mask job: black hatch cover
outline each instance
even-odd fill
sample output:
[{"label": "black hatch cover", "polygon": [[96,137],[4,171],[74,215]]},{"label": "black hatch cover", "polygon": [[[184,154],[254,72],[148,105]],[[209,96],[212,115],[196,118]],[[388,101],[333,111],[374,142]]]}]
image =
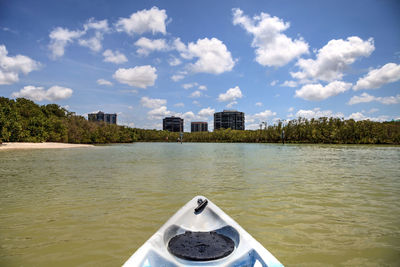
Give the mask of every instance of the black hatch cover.
[{"label": "black hatch cover", "polygon": [[219,259],[227,256],[233,252],[234,248],[234,244],[233,240],[226,236],[218,233],[214,231],[208,232],[196,232],[186,231],[186,233],[175,236],[169,241],[168,246],[170,253],[180,258],[188,260],[197,261],[206,261]]}]

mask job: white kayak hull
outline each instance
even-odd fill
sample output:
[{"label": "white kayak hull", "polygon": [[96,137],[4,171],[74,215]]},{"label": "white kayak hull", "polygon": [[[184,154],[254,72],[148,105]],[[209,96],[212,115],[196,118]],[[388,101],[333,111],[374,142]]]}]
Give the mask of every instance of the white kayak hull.
[{"label": "white kayak hull", "polygon": [[[153,267],[200,266],[227,266],[231,267],[248,266],[260,267],[283,266],[273,255],[258,242],[237,223],[209,200],[204,209],[197,213],[193,211],[198,205],[198,199],[207,199],[202,196],[196,196],[178,211],[145,243],[125,262],[124,267]],[[186,231],[199,232],[207,232],[214,231],[228,237],[234,241],[234,249],[232,253],[221,259],[205,261],[192,261],[179,258],[170,253],[168,249],[168,242],[175,236],[185,233]]]}]

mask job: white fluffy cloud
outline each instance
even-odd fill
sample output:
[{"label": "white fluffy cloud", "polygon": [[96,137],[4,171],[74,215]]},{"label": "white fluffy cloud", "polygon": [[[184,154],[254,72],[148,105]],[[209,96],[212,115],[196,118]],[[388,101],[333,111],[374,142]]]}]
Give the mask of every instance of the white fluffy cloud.
[{"label": "white fluffy cloud", "polygon": [[102,85],[112,86],[113,85],[110,81],[103,79],[98,79],[97,82],[97,84]]},{"label": "white fluffy cloud", "polygon": [[71,31],[65,28],[60,27],[56,27],[53,31],[52,30],[49,36],[50,37],[50,41],[49,48],[52,52],[51,56],[54,60],[55,59],[64,55],[65,51],[65,48],[68,44],[73,43],[74,40],[79,38],[86,33],[84,32],[86,31]]},{"label": "white fluffy cloud", "polygon": [[400,94],[399,94],[395,96],[381,97],[375,97],[375,100],[383,104],[389,105],[392,104],[396,104],[400,103]]},{"label": "white fluffy cloud", "polygon": [[173,42],[173,47],[179,52],[181,57],[185,59],[190,59],[193,57],[188,53],[187,46],[179,39],[181,38],[176,38]]},{"label": "white fluffy cloud", "polygon": [[345,119],[353,119],[357,121],[364,120],[377,121],[384,122],[382,121],[386,121],[390,118],[388,116],[382,115],[384,116],[373,117],[369,117],[365,115],[361,112],[357,112],[353,113]]},{"label": "white fluffy cloud", "polygon": [[270,110],[265,110],[265,111],[251,115],[246,116],[246,122],[252,123],[256,121],[260,121],[259,122],[268,120],[268,119],[277,115],[277,113]]},{"label": "white fluffy cloud", "polygon": [[41,101],[45,100],[52,101],[60,100],[70,98],[73,92],[73,90],[72,89],[59,86],[53,86],[46,90],[42,87],[30,86],[26,86],[23,88],[18,92],[13,92],[12,97],[16,98],[20,98],[21,97],[30,99],[36,101]]},{"label": "white fluffy cloud", "polygon": [[109,28],[107,19],[99,21],[97,21],[93,18],[90,18],[86,24],[84,24],[84,31],[87,31],[92,29],[96,31],[105,32],[111,31],[110,30],[110,28]]},{"label": "white fluffy cloud", "polygon": [[142,106],[149,108],[155,109],[160,107],[166,105],[167,101],[168,100],[162,99],[153,98],[146,97],[142,97],[140,102]]},{"label": "white fluffy cloud", "polygon": [[27,74],[35,70],[39,69],[40,63],[35,61],[30,58],[26,56],[21,55],[17,55],[13,57],[8,56],[8,52],[5,45],[0,45],[0,85],[5,84],[11,84],[19,81],[19,73]]},{"label": "white fluffy cloud", "polygon": [[198,115],[201,117],[208,117],[213,116],[214,112],[215,114],[215,109],[213,109],[209,107],[202,109],[198,112]]},{"label": "white fluffy cloud", "polygon": [[187,72],[185,71],[180,71],[175,74],[171,76],[171,80],[174,80],[172,81],[177,82],[183,79],[184,79],[187,74]]},{"label": "white fluffy cloud", "polygon": [[226,92],[226,93],[219,94],[218,101],[223,102],[229,102],[234,101],[239,98],[242,98],[243,96],[241,91],[239,87],[237,85],[236,87],[228,89]]},{"label": "white fluffy cloud", "polygon": [[280,85],[280,86],[285,87],[289,87],[293,88],[298,86],[298,83],[294,81],[285,81],[285,82]]},{"label": "white fluffy cloud", "polygon": [[171,48],[167,45],[165,39],[157,39],[153,40],[143,37],[137,41],[136,40],[135,45],[139,47],[139,49],[137,49],[137,53],[141,55],[146,56],[152,52],[155,51],[167,51]]},{"label": "white fluffy cloud", "polygon": [[191,88],[197,87],[199,90],[206,91],[207,89],[207,87],[203,85],[200,85],[196,82],[192,82],[194,83],[187,83],[182,85],[182,87],[186,90],[190,89]]},{"label": "white fluffy cloud", "polygon": [[159,120],[167,116],[174,116],[183,118],[185,120],[191,120],[195,118],[197,118],[195,114],[191,111],[190,111],[183,113],[179,113],[173,112],[168,110],[166,106],[160,106],[153,109],[148,112],[148,118],[152,120]]},{"label": "white fluffy cloud", "polygon": [[157,77],[156,70],[157,69],[149,65],[139,66],[132,68],[127,69],[123,68],[118,69],[112,77],[121,83],[130,85],[131,86],[145,89],[149,86],[153,86]]},{"label": "white fluffy cloud", "polygon": [[287,63],[303,54],[308,53],[308,45],[302,38],[293,40],[281,32],[286,30],[290,27],[290,23],[284,21],[277,17],[272,17],[266,13],[261,13],[260,15],[249,18],[248,16],[244,15],[242,10],[235,8],[233,11],[233,24],[242,26],[247,32],[253,35],[252,46],[256,48],[255,52],[256,54],[256,61],[263,66],[275,66],[279,67],[287,64]]},{"label": "white fluffy cloud", "polygon": [[202,92],[198,90],[197,90],[193,92],[192,92],[190,96],[192,98],[198,98],[202,96]]},{"label": "white fluffy cloud", "polygon": [[[102,49],[102,42],[104,33],[110,32],[107,20],[96,21],[94,18],[90,18],[87,23],[83,25],[83,30],[70,30],[62,27],[58,27],[51,31],[50,36],[49,34],[50,40],[49,48],[51,51],[51,58],[55,59],[63,56],[65,52],[65,48],[68,44],[72,44],[77,38],[79,45],[87,47],[96,53]],[[79,39],[92,30],[94,31],[94,35],[92,37],[85,39]]]},{"label": "white fluffy cloud", "polygon": [[199,83],[193,82],[195,83],[187,83],[182,85],[182,87],[186,90],[199,85],[197,84]]},{"label": "white fluffy cloud", "polygon": [[149,111],[148,114],[148,118],[151,119],[160,119],[167,116],[171,116],[172,114],[172,112],[168,110],[166,106],[161,106],[156,108],[155,108]]},{"label": "white fluffy cloud", "polygon": [[236,101],[232,101],[226,105],[227,108],[231,108],[235,105],[239,103]]},{"label": "white fluffy cloud", "polygon": [[103,39],[103,34],[99,32],[96,32],[94,36],[88,39],[80,39],[79,41],[79,45],[84,46],[90,49],[95,52],[99,52],[102,48],[102,44],[101,42]]},{"label": "white fluffy cloud", "polygon": [[[171,111],[167,108],[166,104],[167,103],[160,99],[147,99],[145,101],[141,101],[141,103],[152,103],[145,107],[153,108],[147,113],[148,119],[153,120],[160,120],[165,117],[170,116],[174,116],[182,118],[185,120],[185,127],[189,127],[188,123],[192,120],[196,119],[200,120],[204,120],[214,114],[215,110],[209,107],[201,110],[196,115],[193,111],[188,111],[183,113]],[[183,107],[185,105],[182,103],[178,103],[173,106],[179,107]],[[162,101],[156,101],[160,100]]]},{"label": "white fluffy cloud", "polygon": [[106,20],[97,21],[93,18],[92,18],[88,20],[88,21],[84,26],[84,30],[85,34],[89,32],[90,30],[94,30],[94,34],[91,38],[85,39],[79,39],[79,45],[84,46],[90,49],[95,52],[99,52],[102,48],[102,43],[104,33],[109,32],[110,30],[108,26],[108,21]]},{"label": "white fluffy cloud", "polygon": [[177,66],[181,64],[182,62],[181,60],[175,57],[173,57],[169,59],[168,62],[170,66]]},{"label": "white fluffy cloud", "polygon": [[161,10],[157,7],[153,7],[148,10],[142,10],[132,14],[129,18],[120,18],[116,24],[116,29],[121,32],[125,32],[130,35],[137,34],[141,34],[146,32],[150,32],[153,34],[159,33],[166,34],[166,23],[167,15],[165,10]]},{"label": "white fluffy cloud", "polygon": [[185,59],[189,59],[198,58],[198,60],[194,63],[189,64],[188,67],[192,72],[197,73],[203,73],[220,74],[224,72],[231,71],[235,64],[230,52],[226,46],[223,42],[216,38],[209,39],[205,38],[203,39],[198,39],[196,43],[190,42],[187,46],[178,39],[176,39],[174,43],[175,47],[180,53],[181,56]]},{"label": "white fluffy cloud", "polygon": [[371,102],[375,100],[375,97],[366,93],[364,93],[359,96],[354,96],[349,100],[348,104],[351,105],[362,103],[366,103]]},{"label": "white fluffy cloud", "polygon": [[350,89],[352,85],[351,83],[347,83],[340,81],[334,81],[324,86],[320,84],[312,84],[304,85],[300,90],[296,90],[295,96],[306,100],[317,101],[323,100],[332,96],[339,95],[337,94],[342,93]]},{"label": "white fluffy cloud", "polygon": [[291,73],[292,77],[302,80],[320,80],[329,82],[342,79],[344,70],[351,64],[361,57],[367,57],[375,50],[373,39],[371,38],[365,41],[356,36],[346,38],[346,40],[341,39],[335,40],[330,40],[325,46],[318,50],[316,59],[299,59],[296,64],[301,70],[298,72]]},{"label": "white fluffy cloud", "polygon": [[186,112],[182,114],[177,113],[176,116],[181,117],[185,120],[191,120],[197,117],[195,115],[192,111],[187,111],[189,112]]},{"label": "white fluffy cloud", "polygon": [[384,104],[388,105],[392,104],[396,104],[400,103],[400,94],[399,94],[395,96],[381,97],[377,97],[370,95],[366,93],[363,93],[359,96],[354,96],[349,100],[348,104],[351,105],[362,103],[367,103],[375,101]]},{"label": "white fluffy cloud", "polygon": [[389,63],[378,69],[374,69],[368,72],[368,74],[358,80],[356,84],[353,88],[353,90],[370,89],[374,89],[379,88],[385,84],[395,82],[400,80],[400,65],[393,63]]},{"label": "white fluffy cloud", "polygon": [[344,114],[340,112],[336,113],[335,113],[330,110],[322,110],[319,108],[315,108],[311,110],[305,110],[301,109],[296,113],[296,117],[300,117],[308,119],[314,118],[327,117],[332,117],[343,118],[344,116]]},{"label": "white fluffy cloud", "polygon": [[128,61],[125,55],[121,53],[118,51],[113,52],[112,50],[108,49],[103,53],[105,63],[106,62],[110,62],[112,63],[119,64],[124,63]]},{"label": "white fluffy cloud", "polygon": [[176,74],[171,76],[171,80],[174,80],[172,81],[177,82],[185,78],[186,77],[182,74]]},{"label": "white fluffy cloud", "polygon": [[273,80],[270,84],[271,86],[275,86],[279,81],[280,80]]}]

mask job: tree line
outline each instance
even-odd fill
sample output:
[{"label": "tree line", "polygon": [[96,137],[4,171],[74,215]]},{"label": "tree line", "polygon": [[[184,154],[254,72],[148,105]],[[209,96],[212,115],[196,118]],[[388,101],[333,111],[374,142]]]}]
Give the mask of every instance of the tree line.
[{"label": "tree line", "polygon": [[17,98],[16,100],[0,97],[0,141],[5,142],[59,142],[92,144],[115,143],[127,143],[137,141],[136,135],[133,129],[123,126],[113,125],[102,122],[95,122],[87,121],[83,116],[79,116],[55,104],[51,104],[39,106],[32,101],[24,98]]},{"label": "tree line", "polygon": [[[157,130],[152,130],[133,128],[109,124],[102,122],[92,122],[55,104],[38,105],[32,101],[23,98],[11,99],[0,97],[0,141],[7,142],[59,142],[92,144],[146,142],[176,142],[180,137],[180,133]],[[204,132],[184,133],[183,142],[243,142],[252,143],[261,142],[274,143],[283,141],[287,143],[316,143],[339,144],[400,144],[400,121],[387,122],[345,120],[338,118],[329,118],[323,117],[318,119],[310,119],[300,118],[292,120],[285,124],[281,122],[259,130],[238,130],[224,129],[211,132]]]}]

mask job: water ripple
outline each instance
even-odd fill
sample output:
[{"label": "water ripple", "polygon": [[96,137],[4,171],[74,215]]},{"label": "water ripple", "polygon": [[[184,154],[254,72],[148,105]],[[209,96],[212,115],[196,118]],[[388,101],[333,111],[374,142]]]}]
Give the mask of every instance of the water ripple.
[{"label": "water ripple", "polygon": [[383,146],[305,145],[245,144],[203,144],[140,143],[128,145],[98,146],[93,149],[10,151],[0,153],[0,266],[67,266],[120,265],[178,209],[195,195],[201,194],[207,196],[238,222],[279,259],[288,266],[362,266],[397,266],[400,261],[400,161],[400,148]]}]

